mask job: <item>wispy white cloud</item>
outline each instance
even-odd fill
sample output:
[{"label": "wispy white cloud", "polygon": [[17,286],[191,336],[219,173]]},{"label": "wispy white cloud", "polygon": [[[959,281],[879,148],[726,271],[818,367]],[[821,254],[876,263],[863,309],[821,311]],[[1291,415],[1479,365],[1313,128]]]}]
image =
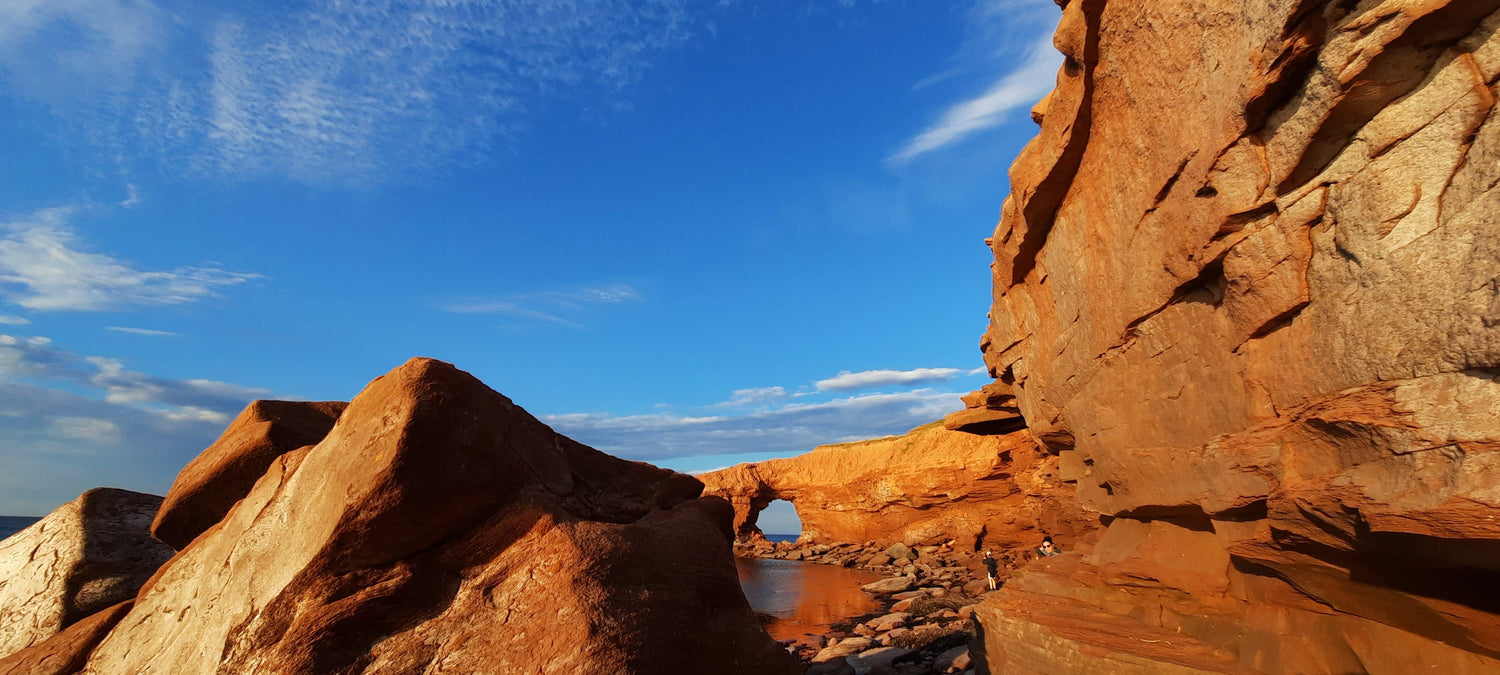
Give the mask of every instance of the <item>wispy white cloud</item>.
[{"label": "wispy white cloud", "polygon": [[616,304],[639,300],[641,296],[634,288],[623,283],[603,286],[561,290],[548,290],[528,293],[465,299],[448,303],[442,306],[443,311],[464,314],[488,314],[505,316],[516,319],[535,320],[573,327],[580,327],[579,322],[564,315],[577,315],[597,306]]},{"label": "wispy white cloud", "polygon": [[127,195],[126,199],[119,201],[118,206],[125,208],[132,208],[140,203],[140,190],[138,186],[132,183],[127,183],[126,186]]},{"label": "wispy white cloud", "polygon": [[741,389],[733,391],[729,400],[715,405],[712,407],[741,407],[780,402],[786,400],[789,395],[785,388],[780,386],[765,387]]},{"label": "wispy white cloud", "polygon": [[864,395],[812,403],[797,403],[741,415],[685,416],[666,414],[615,416],[604,414],[574,414],[543,416],[543,420],[560,432],[612,454],[639,460],[660,460],[669,458],[761,452],[795,453],[808,451],[817,445],[899,434],[963,407],[958,393],[924,389],[901,393]]},{"label": "wispy white cloud", "polygon": [[0,336],[0,460],[0,513],[41,515],[91,487],[105,484],[162,495],[179,469],[209,444],[251,399],[269,397],[268,390],[203,379],[175,379],[155,376],[126,368],[118,359],[84,355],[60,348],[44,337]]},{"label": "wispy white cloud", "polygon": [[167,271],[142,271],[108,254],[85,251],[85,245],[67,224],[74,211],[70,207],[38,210],[22,219],[0,224],[0,299],[36,311],[78,311],[111,309],[134,305],[161,305],[184,304],[216,296],[217,289],[240,284],[259,277],[255,274],[235,272],[209,267],[186,266]]},{"label": "wispy white cloud", "polygon": [[819,391],[846,391],[897,385],[912,385],[948,381],[965,371],[954,368],[920,368],[902,371],[885,369],[855,372],[843,371],[834,377],[818,381],[814,384]]},{"label": "wispy white cloud", "polygon": [[174,332],[159,330],[128,327],[107,326],[105,330],[145,336],[156,336],[173,337],[180,335]]},{"label": "wispy white cloud", "polygon": [[[590,89],[612,97],[641,77],[656,54],[687,39],[693,33],[689,0],[467,0],[463,2],[300,2],[289,6],[187,4],[167,14],[146,0],[21,0],[0,5],[0,73],[11,83],[26,81],[22,94],[50,102],[90,138],[126,137],[161,151],[163,163],[227,177],[274,176],[314,183],[343,182],[414,172],[482,157],[528,123],[531,111],[564,93]],[[80,83],[83,94],[59,97],[55,81]],[[54,47],[57,32],[70,34],[71,51]],[[121,128],[105,120],[127,120]]]},{"label": "wispy white cloud", "polygon": [[120,442],[120,429],[118,425],[107,419],[84,417],[59,416],[51,418],[50,425],[50,431],[60,438],[87,441],[99,444],[112,444]]},{"label": "wispy white cloud", "polygon": [[29,325],[31,321],[23,317],[7,314],[0,314],[0,325]]},{"label": "wispy white cloud", "polygon": [[86,356],[58,348],[46,337],[20,337],[0,334],[0,379],[63,383],[98,392],[105,402],[123,405],[179,419],[193,418],[225,423],[250,400],[270,396],[268,390],[203,379],[176,379],[162,378],[129,369],[118,359],[96,356]]},{"label": "wispy white cloud", "polygon": [[156,414],[144,413],[137,406],[107,402],[67,390],[0,376],[0,438],[6,439],[0,451],[0,513],[11,515],[42,515],[89,488],[108,485],[164,495],[177,471],[212,441],[226,425],[221,413],[193,419],[183,407]]},{"label": "wispy white cloud", "polygon": [[1006,123],[1016,109],[1031,106],[1055,86],[1056,73],[1063,59],[1052,46],[1052,34],[1060,17],[1057,6],[1049,0],[978,0],[969,7],[966,34],[943,70],[916,83],[913,90],[926,93],[982,78],[988,84],[980,95],[969,94],[958,102],[949,104],[937,119],[891,154],[886,160],[888,165],[901,165],[921,155],[959,143],[982,131]]},{"label": "wispy white cloud", "polygon": [[977,132],[997,126],[1006,121],[1006,114],[1018,108],[1030,108],[1056,85],[1056,74],[1062,63],[1062,56],[1053,48],[1050,37],[1034,46],[1030,55],[1020,68],[1007,74],[979,96],[950,106],[937,121],[908,142],[888,158],[888,163],[901,164],[918,156],[958,142]]}]

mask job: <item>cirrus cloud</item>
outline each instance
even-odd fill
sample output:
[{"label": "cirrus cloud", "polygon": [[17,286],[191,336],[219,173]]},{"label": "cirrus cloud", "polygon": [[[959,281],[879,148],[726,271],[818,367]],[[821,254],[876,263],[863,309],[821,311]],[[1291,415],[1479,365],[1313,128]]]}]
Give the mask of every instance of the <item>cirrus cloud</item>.
[{"label": "cirrus cloud", "polygon": [[819,391],[847,391],[897,385],[912,385],[948,381],[962,373],[971,372],[955,368],[919,368],[910,370],[894,370],[884,369],[855,372],[843,371],[834,377],[818,381],[814,384]]},{"label": "cirrus cloud", "polygon": [[959,393],[923,389],[900,393],[863,395],[813,403],[792,404],[741,415],[687,416],[664,414],[617,416],[602,414],[569,414],[541,416],[542,420],[562,433],[611,454],[638,460],[655,461],[674,458],[759,452],[799,454],[820,445],[903,433],[962,407]]},{"label": "cirrus cloud", "polygon": [[[688,0],[468,0],[464,2],[335,2],[299,0],[272,8],[253,4],[180,3],[166,12],[147,0],[22,0],[0,4],[0,74],[13,93],[44,102],[81,137],[112,156],[120,145],[137,144],[156,153],[164,167],[235,179],[269,176],[316,184],[363,181],[481,159],[527,124],[537,108],[585,89],[615,96],[649,70],[653,56],[689,38],[693,31]],[[69,49],[56,48],[58,34],[70,35]]]},{"label": "cirrus cloud", "polygon": [[217,296],[217,290],[256,279],[261,275],[229,271],[212,267],[186,266],[166,271],[141,270],[108,254],[87,251],[86,246],[67,224],[75,209],[63,207],[38,210],[23,218],[0,224],[0,298],[28,309],[42,311],[85,311],[111,309],[135,305],[167,305],[184,304]]}]

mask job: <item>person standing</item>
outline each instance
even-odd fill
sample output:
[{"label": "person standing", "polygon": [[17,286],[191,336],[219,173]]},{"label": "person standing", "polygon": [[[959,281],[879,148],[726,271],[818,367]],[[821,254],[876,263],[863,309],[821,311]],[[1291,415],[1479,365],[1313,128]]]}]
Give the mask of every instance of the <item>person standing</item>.
[{"label": "person standing", "polygon": [[984,554],[983,563],[986,569],[989,588],[990,591],[997,590],[998,561],[992,557],[992,551],[986,550]]}]

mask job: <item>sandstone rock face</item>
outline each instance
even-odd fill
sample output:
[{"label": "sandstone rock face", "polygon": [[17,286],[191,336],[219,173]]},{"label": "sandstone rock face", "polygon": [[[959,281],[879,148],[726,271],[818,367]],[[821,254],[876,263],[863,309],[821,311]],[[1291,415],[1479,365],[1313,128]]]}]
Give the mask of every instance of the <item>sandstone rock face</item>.
[{"label": "sandstone rock face", "polygon": [[1046,533],[1068,542],[1097,526],[1097,520],[1076,505],[1070,485],[1060,480],[1057,458],[1040,451],[1024,430],[1001,436],[984,436],[947,430],[935,422],[902,436],[820,447],[802,456],[740,465],[697,476],[706,485],[705,494],[722,496],[734,504],[736,533],[744,541],[760,533],[755,521],[761,510],[778,498],[790,501],[796,508],[806,540],[828,542],[862,542],[933,543],[953,538],[971,549],[978,543],[1000,547],[1034,547]]},{"label": "sandstone rock face", "polygon": [[[1067,58],[1056,89],[1036,111],[1042,129],[1011,169],[1012,189],[994,237],[994,303],[982,347],[989,370],[1012,395],[1036,440],[1055,452],[1082,505],[1111,521],[1097,544],[1030,568],[982,612],[987,641],[1014,672],[1130,669],[1048,661],[1079,644],[1104,645],[1112,660],[1227,672],[1230,666],[1264,672],[1400,672],[1417,663],[1453,672],[1500,671],[1500,313],[1500,129],[1495,103],[1500,71],[1500,0],[1271,0],[1249,3],[1208,0],[1068,1],[1054,42]],[[1159,629],[1198,644],[1172,653],[1116,636]],[[1103,605],[1116,618],[1090,622],[1082,608]]]},{"label": "sandstone rock face", "polygon": [[686,475],[614,458],[562,437],[499,394],[449,364],[416,358],[373,382],[352,401],[322,442],[281,455],[221,521],[197,537],[142,588],[133,608],[91,654],[84,673],[165,673],[698,672],[791,673],[795,662],[759,626],[739,587],[731,555],[730,506],[721,499],[698,498],[702,485]]},{"label": "sandstone rock face", "polygon": [[67,627],[99,611],[134,597],[138,589],[174,552],[150,537],[148,527],[162,498],[151,495],[110,488],[96,488],[62,506],[28,528],[0,542],[0,656],[8,655],[54,636]]},{"label": "sandstone rock face", "polygon": [[70,626],[56,635],[0,659],[0,675],[71,675],[80,671],[95,647],[130,609],[132,604],[129,600],[96,613]]},{"label": "sandstone rock face", "polygon": [[277,457],[302,447],[316,444],[324,438],[346,406],[345,402],[304,402],[259,400],[250,403],[211,446],[184,467],[177,477],[152,525],[153,536],[179,550],[222,518],[237,501],[246,495]]}]

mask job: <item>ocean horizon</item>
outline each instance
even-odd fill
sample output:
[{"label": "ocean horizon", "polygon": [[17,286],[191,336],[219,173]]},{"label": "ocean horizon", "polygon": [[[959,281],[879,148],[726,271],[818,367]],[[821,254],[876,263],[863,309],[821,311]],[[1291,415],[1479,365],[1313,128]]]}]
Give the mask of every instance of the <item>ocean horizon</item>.
[{"label": "ocean horizon", "polygon": [[41,517],[19,516],[0,516],[0,540],[5,539],[37,522]]}]

